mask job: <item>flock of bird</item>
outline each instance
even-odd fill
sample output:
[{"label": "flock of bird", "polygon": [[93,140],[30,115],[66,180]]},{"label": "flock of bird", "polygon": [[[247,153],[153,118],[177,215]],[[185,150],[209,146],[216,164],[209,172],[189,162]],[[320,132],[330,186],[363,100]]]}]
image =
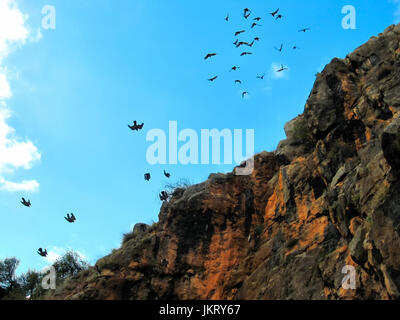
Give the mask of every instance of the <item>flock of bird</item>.
[{"label": "flock of bird", "polygon": [[[245,46],[252,49],[256,42],[260,41],[262,39],[257,36],[250,41],[241,41],[237,38],[232,44],[237,48]],[[259,23],[262,19],[262,18],[258,16],[254,18],[253,17],[250,29],[254,29],[256,27],[262,27]],[[280,12],[279,8],[274,11],[269,13],[275,20],[283,19],[284,17]],[[248,8],[244,8],[242,16],[243,14],[244,19],[248,20],[252,13],[252,11]],[[204,58],[204,60],[208,60],[218,55],[215,52],[213,53],[207,53]],[[284,72],[289,69],[282,64],[281,63],[281,67],[274,71],[278,73]],[[246,30],[239,30],[234,33],[234,36],[237,37],[246,33]],[[253,54],[253,52],[244,50],[240,54],[241,58],[242,57]],[[216,75],[206,80],[213,82],[220,77]],[[229,72],[236,71],[241,68],[238,66],[233,66]],[[298,32],[306,32],[311,29],[309,27],[298,30]],[[283,52],[283,44],[281,44],[279,48],[274,48],[279,52]],[[250,94],[248,91],[242,91],[242,98]],[[264,80],[265,74],[256,76],[257,79]],[[238,79],[234,80],[234,84],[242,84],[242,80]],[[230,21],[229,12],[225,18],[226,23]],[[291,48],[295,50],[299,49],[296,45]]]},{"label": "flock of bird", "polygon": [[[127,126],[133,131],[138,131],[143,129],[144,123],[142,123],[139,125],[135,119],[132,126],[130,125]],[[161,201],[165,201],[168,200],[169,196],[168,192],[164,191],[162,191],[159,195],[159,197]],[[151,175],[150,173],[146,173],[144,174],[144,178],[146,181],[150,181],[151,177]],[[165,177],[170,178],[171,174],[167,172],[164,170],[163,172]]]},{"label": "flock of bird", "polygon": [[[139,131],[143,129],[144,125],[144,123],[138,124],[136,120],[135,120],[132,125],[128,125],[129,128],[133,131]],[[75,223],[76,219],[76,217],[73,213],[69,213],[64,219],[70,223]],[[160,200],[163,201],[167,201],[170,195],[167,191],[162,191],[159,195]],[[29,208],[33,205],[29,199],[27,200],[23,197],[22,196],[21,203],[22,205]],[[45,257],[49,256],[48,255],[47,249],[39,248],[37,252],[40,256]],[[143,178],[147,181],[150,181],[151,177],[151,173],[145,173]],[[171,176],[172,175],[164,170],[163,172],[165,177],[170,178]]]},{"label": "flock of bird", "polygon": [[[251,42],[247,41],[240,41],[237,38],[233,43],[237,49],[238,48],[245,46],[252,49],[256,42],[261,41],[260,37],[256,36],[252,40]],[[133,131],[139,131],[143,129],[144,123],[139,124],[136,120],[132,124],[127,126]],[[284,17],[280,12],[279,8],[269,14],[276,20],[283,19]],[[259,23],[262,19],[261,17],[255,17],[249,29],[253,29],[256,27],[262,27]],[[75,223],[76,219],[75,214],[71,213],[64,217],[68,223]],[[167,191],[162,191],[159,195],[160,201],[167,201],[170,195]],[[246,20],[250,17],[252,13],[248,7],[243,10],[243,16]],[[41,257],[47,257],[48,253],[46,249],[39,248],[37,252]],[[29,199],[22,198],[21,204],[28,208],[32,205]],[[203,60],[211,59],[217,55],[217,53],[207,53]],[[244,34],[247,30],[239,30],[234,33],[234,37]],[[280,68],[275,71],[279,73],[289,69],[282,64]],[[253,54],[251,51],[242,51],[240,55],[242,57]],[[150,181],[151,177],[151,173],[145,173],[143,178],[147,181]],[[228,72],[234,72],[239,70],[240,66],[233,66]],[[218,74],[208,79],[208,81],[213,82],[218,78]],[[257,79],[264,80],[265,74],[255,76]],[[281,44],[279,48],[274,48],[279,52],[283,52],[283,44]],[[164,170],[164,177],[170,178],[171,174]],[[251,93],[247,91],[242,91],[242,98]],[[238,79],[234,80],[234,84],[242,84],[242,80]],[[310,28],[304,28],[297,31],[306,33]],[[229,23],[229,13],[224,19]],[[299,48],[296,46],[292,47],[293,51]]]},{"label": "flock of bird", "polygon": [[[70,223],[74,223],[76,220],[76,218],[74,214],[72,212],[71,214],[67,214],[66,218],[65,216],[64,218]],[[25,206],[26,207],[30,208],[31,206],[32,205],[30,200],[29,199],[27,200],[23,197],[22,196],[21,204]],[[44,250],[41,248],[38,249],[38,254],[42,256],[43,257],[47,257],[48,254],[47,249]]]}]

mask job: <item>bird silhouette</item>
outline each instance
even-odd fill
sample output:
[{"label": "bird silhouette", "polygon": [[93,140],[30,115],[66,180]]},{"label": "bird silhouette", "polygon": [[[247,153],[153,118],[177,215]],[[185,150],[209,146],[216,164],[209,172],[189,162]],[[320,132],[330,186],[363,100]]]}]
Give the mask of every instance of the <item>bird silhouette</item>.
[{"label": "bird silhouette", "polygon": [[211,82],[215,81],[218,77],[219,76],[215,76],[207,80]]},{"label": "bird silhouette", "polygon": [[24,198],[23,197],[21,202],[24,206],[29,207],[31,207],[31,201],[30,200],[26,201],[28,200],[24,200],[26,199]]},{"label": "bird silhouette", "polygon": [[242,41],[238,43],[237,43],[236,47],[238,48],[243,45],[251,46],[250,45],[248,42]]},{"label": "bird silhouette", "polygon": [[262,76],[257,76],[256,78],[263,80],[265,76],[265,72]]},{"label": "bird silhouette", "polygon": [[70,214],[67,214],[67,217],[63,217],[70,223],[74,223],[76,220],[76,218],[72,212],[70,216]]},{"label": "bird silhouette", "polygon": [[170,176],[170,173],[169,173],[164,170],[164,175],[168,178],[170,178],[171,174]]},{"label": "bird silhouette", "polygon": [[239,40],[237,38],[236,40],[233,44],[236,46],[238,44]]},{"label": "bird silhouette", "polygon": [[38,254],[42,256],[43,257],[47,257],[48,253],[47,254],[47,249],[44,250],[44,252],[42,248],[39,248],[38,250]]},{"label": "bird silhouette", "polygon": [[256,27],[257,26],[262,26],[256,23],[253,23],[251,27],[252,28]]},{"label": "bird silhouette", "polygon": [[241,35],[240,34],[245,32],[245,30],[242,30],[235,32],[235,36]]},{"label": "bird silhouette", "polygon": [[283,15],[279,14],[278,16],[277,14],[276,20],[284,18],[283,17]]},{"label": "bird silhouette", "polygon": [[243,98],[250,93],[246,91],[245,91],[243,92],[242,93],[242,98]]},{"label": "bird silhouette", "polygon": [[304,32],[304,33],[310,30],[310,28],[306,28],[298,30],[298,32]]},{"label": "bird silhouette", "polygon": [[241,80],[235,80],[235,84],[236,83],[242,84]]},{"label": "bird silhouette", "polygon": [[144,125],[144,123],[143,123],[139,125],[136,120],[133,122],[133,126],[129,125],[127,126],[133,131],[138,131],[142,129]]},{"label": "bird silhouette", "polygon": [[215,53],[208,53],[204,58],[204,60],[206,60],[212,57],[218,55]]},{"label": "bird silhouette", "polygon": [[229,13],[228,13],[225,19],[228,23],[229,20]]},{"label": "bird silhouette", "polygon": [[247,8],[245,8],[243,14],[244,18],[247,19],[251,14],[251,10]]},{"label": "bird silhouette", "polygon": [[151,174],[149,173],[145,173],[144,175],[144,179],[147,181],[149,181],[151,178]]},{"label": "bird silhouette", "polygon": [[247,45],[250,47],[252,47],[254,45],[255,41],[254,39],[250,44]]},{"label": "bird silhouette", "polygon": [[269,14],[271,14],[274,18],[275,16],[279,11],[279,7],[277,10]]},{"label": "bird silhouette", "polygon": [[242,52],[240,56],[251,55],[253,54],[250,52]]},{"label": "bird silhouette", "polygon": [[167,201],[169,196],[167,192],[166,191],[162,191],[159,195],[161,201]]},{"label": "bird silhouette", "polygon": [[276,48],[275,46],[275,48],[277,51],[282,52],[283,48],[283,44],[281,44],[280,48]]},{"label": "bird silhouette", "polygon": [[260,41],[260,38],[259,37],[255,37],[254,40],[256,41]]},{"label": "bird silhouette", "polygon": [[296,46],[293,46],[293,50],[296,50],[300,48]]},{"label": "bird silhouette", "polygon": [[229,72],[239,70],[237,69],[241,69],[239,68],[241,67],[233,66]]},{"label": "bird silhouette", "polygon": [[287,68],[282,65],[280,66],[282,67],[275,72],[281,72],[285,70],[288,70],[288,68]]},{"label": "bird silhouette", "polygon": [[252,20],[256,21],[259,21],[263,18],[259,17],[257,17]]}]

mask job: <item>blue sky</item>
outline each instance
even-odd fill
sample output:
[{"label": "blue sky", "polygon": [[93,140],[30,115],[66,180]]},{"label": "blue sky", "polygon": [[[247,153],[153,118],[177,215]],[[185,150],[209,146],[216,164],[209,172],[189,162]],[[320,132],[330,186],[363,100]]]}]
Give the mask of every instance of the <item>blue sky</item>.
[{"label": "blue sky", "polygon": [[[120,245],[122,234],[129,231],[135,223],[157,221],[160,204],[158,195],[167,181],[161,172],[165,169],[172,173],[171,182],[184,178],[196,183],[206,179],[211,172],[230,172],[234,165],[149,165],[146,160],[146,149],[152,144],[146,141],[146,132],[157,127],[168,132],[168,121],[177,120],[179,129],[255,129],[255,152],[274,150],[280,140],[284,139],[283,125],[302,112],[317,73],[334,57],[343,57],[394,22],[400,17],[399,1],[354,0],[350,1],[290,0],[206,1],[68,0],[0,0],[0,49],[0,259],[14,255],[21,260],[20,273],[30,268],[41,269],[50,262],[35,253],[39,247],[47,248],[52,261],[66,250],[72,249],[81,253],[92,263]],[[253,56],[239,57],[241,51],[232,45],[234,32],[242,29],[248,30],[240,39],[249,40],[258,35],[262,40],[251,49]],[[342,7],[349,4],[356,8],[357,30],[342,29]],[[50,4],[56,8],[56,30],[42,29],[42,7]],[[244,7],[252,9],[252,17],[261,16],[261,26],[249,31],[250,22],[241,17]],[[143,121],[145,125],[143,132],[131,132],[126,125],[134,120]],[[279,7],[285,17],[277,22],[267,13]],[[278,77],[272,66],[282,64],[289,68],[283,77]],[[71,226],[62,218],[69,212],[74,212],[79,220]],[[22,196],[32,200],[32,208],[26,208],[18,203]],[[207,61],[203,59],[208,52],[217,52],[217,56]],[[143,178],[144,172],[151,172],[153,179],[147,183]],[[228,72],[234,64],[242,68],[235,73]],[[304,34],[296,30],[309,26],[312,30]],[[250,91],[248,98],[241,99],[241,90]],[[275,50],[282,42],[285,46],[282,54]],[[213,84],[206,80],[215,75],[220,76]],[[233,83],[234,79],[242,79],[242,87]],[[265,80],[255,79],[265,72]],[[228,12],[230,16],[230,22],[223,20]],[[290,48],[295,45],[300,49],[295,51]]]}]

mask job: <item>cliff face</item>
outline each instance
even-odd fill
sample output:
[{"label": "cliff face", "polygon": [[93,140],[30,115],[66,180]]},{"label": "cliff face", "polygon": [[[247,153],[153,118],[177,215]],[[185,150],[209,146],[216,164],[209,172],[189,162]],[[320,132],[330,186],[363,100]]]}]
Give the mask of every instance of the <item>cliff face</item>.
[{"label": "cliff face", "polygon": [[[287,139],[281,142],[275,152],[258,154],[255,159],[255,170],[251,176],[236,176],[232,174],[214,174],[204,183],[175,191],[171,200],[163,204],[159,216],[159,223],[152,227],[138,226],[132,236],[117,251],[98,261],[95,267],[68,281],[53,294],[54,299],[331,299],[400,299],[400,44],[400,25],[389,27],[382,35],[375,37],[342,60],[334,59],[317,78],[302,115],[285,125]],[[342,290],[342,268],[347,265],[355,266],[356,273],[356,290]]]}]

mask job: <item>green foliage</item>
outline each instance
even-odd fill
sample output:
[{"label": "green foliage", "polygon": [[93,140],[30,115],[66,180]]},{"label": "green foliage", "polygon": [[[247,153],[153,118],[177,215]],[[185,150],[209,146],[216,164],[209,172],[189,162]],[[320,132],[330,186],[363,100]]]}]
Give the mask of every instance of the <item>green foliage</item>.
[{"label": "green foliage", "polygon": [[20,261],[14,257],[12,258],[6,258],[5,260],[1,261],[0,262],[0,286],[8,291],[12,290],[13,289],[18,286],[18,282],[15,275],[15,272],[18,266]]},{"label": "green foliage", "polygon": [[164,190],[169,193],[168,194],[172,195],[176,191],[179,189],[185,190],[193,184],[189,179],[181,179],[177,181],[172,183],[168,183],[164,186]]},{"label": "green foliage", "polygon": [[306,122],[304,118],[300,117],[295,122],[294,121],[292,134],[294,139],[298,140],[300,142],[307,144],[312,144],[313,142],[313,136],[310,130],[307,126]]},{"label": "green foliage", "polygon": [[41,283],[42,275],[38,272],[33,270],[29,270],[26,274],[21,275],[19,282],[24,291],[29,294],[29,296],[33,297],[36,289],[38,288]]},{"label": "green foliage", "polygon": [[[15,272],[19,264],[19,260],[15,258],[8,258],[3,261],[0,261],[0,299],[7,300],[25,300],[28,296],[34,300],[43,298],[48,293],[42,286],[42,281],[45,275],[33,270],[30,270],[18,277],[15,276]],[[70,251],[56,261],[53,265],[56,271],[58,286],[67,278],[76,275],[82,271],[87,270],[89,266],[77,253]]]},{"label": "green foliage", "polygon": [[72,251],[70,251],[56,261],[53,265],[55,269],[57,274],[57,278],[62,280],[72,276],[76,275],[82,271],[88,269],[89,266],[87,262],[82,259],[78,254]]},{"label": "green foliage", "polygon": [[136,236],[136,235],[133,231],[128,233],[123,234],[123,238],[122,242],[123,244],[137,237]]}]

